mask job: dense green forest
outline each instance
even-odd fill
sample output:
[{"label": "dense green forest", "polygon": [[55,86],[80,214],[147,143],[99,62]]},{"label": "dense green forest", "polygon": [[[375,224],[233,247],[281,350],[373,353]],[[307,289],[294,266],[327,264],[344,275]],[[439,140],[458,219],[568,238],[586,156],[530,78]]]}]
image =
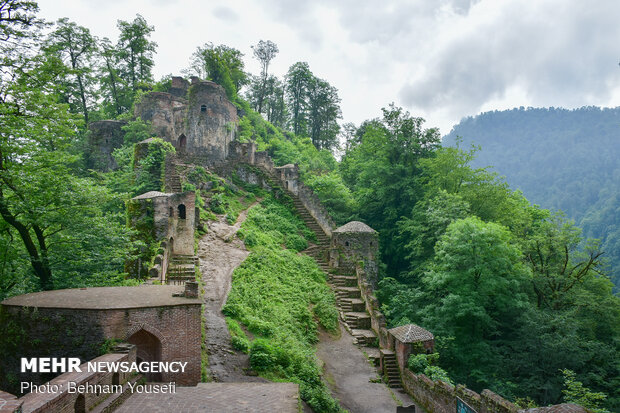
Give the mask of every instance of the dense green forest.
[{"label": "dense green forest", "polygon": [[462,137],[461,146],[468,147],[473,144],[481,148],[472,164],[476,167],[492,166],[494,171],[503,176],[513,189],[520,189],[529,200],[545,208],[562,211],[582,229],[585,237],[600,239],[601,245],[610,266],[608,271],[617,290],[620,286],[620,224],[618,210],[620,206],[620,108],[583,107],[573,110],[554,108],[524,108],[490,112],[463,119],[444,139],[445,145],[454,145],[458,137]]},{"label": "dense green forest", "polygon": [[[341,125],[338,92],[327,81],[316,77],[305,62],[295,62],[281,80],[268,72],[269,64],[277,55],[277,45],[261,40],[252,49],[262,68],[260,75],[247,74],[241,52],[225,45],[204,44],[196,49],[185,71],[219,83],[243,115],[237,133],[238,140],[256,142],[259,150],[267,150],[277,164],[299,163],[303,181],[314,190],[338,224],[358,218],[380,232],[382,266],[377,294],[391,327],[412,321],[435,333],[440,357],[431,357],[455,381],[479,390],[486,387],[524,405],[571,401],[620,410],[620,300],[612,294],[600,244],[584,241],[579,229],[560,215],[534,205],[491,172],[472,166],[477,154],[474,150],[442,146],[439,132],[394,104],[385,107],[381,116],[358,125]],[[41,289],[138,283],[124,274],[124,264],[145,248],[144,242],[127,228],[124,202],[137,193],[161,188],[161,165],[164,152],[175,149],[162,144],[145,159],[141,168],[134,168],[133,144],[151,136],[149,125],[131,116],[133,104],[144,92],[168,90],[170,76],[155,81],[152,72],[157,45],[149,39],[154,29],[139,15],[132,21],[118,21],[118,42],[93,37],[88,29],[62,18],[52,26],[37,19],[35,2],[3,1],[0,22],[1,74],[0,82],[0,298]],[[326,405],[325,410],[337,410],[318,382],[317,372],[297,362],[317,338],[314,330],[303,336],[273,324],[288,317],[281,307],[250,309],[243,290],[232,291],[229,315],[242,323],[259,322],[250,315],[275,314],[267,327],[276,329],[272,342],[254,342],[257,365],[276,377],[295,377],[308,383],[306,398]],[[305,241],[301,235],[289,241],[280,229],[297,225],[284,209],[267,201],[251,215],[241,232],[254,255],[236,273],[250,287],[254,281],[246,275],[251,271],[263,278],[272,270],[258,258],[271,259],[279,270],[293,263],[313,269],[310,259],[288,256]],[[114,153],[119,169],[105,174],[85,168],[87,123],[100,119],[125,119],[125,145]],[[325,307],[314,314],[322,322],[333,319],[331,304],[305,290],[293,291],[303,271],[290,270],[290,277],[281,282],[288,301],[300,299]],[[234,202],[220,194],[210,211],[201,206],[204,220],[216,213],[238,213]],[[288,335],[296,339],[300,351],[274,351],[279,339]],[[332,155],[341,137],[341,161]],[[613,214],[613,204],[605,204],[605,214]],[[282,240],[290,243],[286,250],[277,249]],[[316,284],[321,277],[313,271],[309,276]],[[238,346],[249,345],[239,333]],[[269,291],[260,290],[268,304]]]}]

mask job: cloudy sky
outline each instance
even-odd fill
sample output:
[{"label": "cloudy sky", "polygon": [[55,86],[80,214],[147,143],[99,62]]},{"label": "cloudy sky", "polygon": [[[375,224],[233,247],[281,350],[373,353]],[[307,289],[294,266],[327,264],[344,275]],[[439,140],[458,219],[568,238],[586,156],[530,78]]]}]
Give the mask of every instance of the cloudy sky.
[{"label": "cloudy sky", "polygon": [[117,19],[132,20],[138,12],[156,29],[152,39],[158,43],[155,75],[177,74],[188,65],[190,56],[197,46],[210,42],[235,47],[245,54],[246,69],[255,74],[259,72],[257,61],[252,58],[251,46],[262,39],[275,41],[280,50],[272,65],[272,72],[280,77],[296,61],[307,61],[315,75],[325,79],[339,89],[344,121],[358,124],[363,120],[380,116],[380,108],[392,102],[427,120],[426,126],[439,127],[444,135],[462,118],[485,111],[523,106],[549,106],[573,108],[587,105],[620,106],[620,2],[616,0],[597,0],[590,2],[574,0],[367,0],[209,0],[195,1],[159,0],[109,0],[97,2],[89,0],[39,0],[42,18],[53,21],[63,16],[89,28],[96,36],[117,39]]}]

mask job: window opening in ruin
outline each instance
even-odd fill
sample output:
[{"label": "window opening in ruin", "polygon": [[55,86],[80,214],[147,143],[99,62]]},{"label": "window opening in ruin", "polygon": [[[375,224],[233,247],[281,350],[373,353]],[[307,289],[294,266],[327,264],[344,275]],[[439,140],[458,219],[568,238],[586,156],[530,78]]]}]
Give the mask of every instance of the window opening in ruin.
[{"label": "window opening in ruin", "polygon": [[169,217],[173,217],[174,215],[174,211],[173,207],[170,207],[169,210]]},{"label": "window opening in ruin", "polygon": [[346,248],[347,247],[349,247],[349,243],[347,240],[345,243]]},{"label": "window opening in ruin", "polygon": [[200,107],[201,112],[206,112],[207,110],[207,106],[203,104],[202,106],[201,104],[201,109]]},{"label": "window opening in ruin", "polygon": [[74,405],[74,412],[77,413],[84,413],[86,412],[85,401],[85,396],[81,393],[77,398]]},{"label": "window opening in ruin", "polygon": [[116,385],[120,384],[120,380],[119,373],[117,372],[113,374],[112,379],[112,385]]},{"label": "window opening in ruin", "polygon": [[180,204],[178,207],[178,215],[179,219],[186,219],[186,208],[184,204]]}]

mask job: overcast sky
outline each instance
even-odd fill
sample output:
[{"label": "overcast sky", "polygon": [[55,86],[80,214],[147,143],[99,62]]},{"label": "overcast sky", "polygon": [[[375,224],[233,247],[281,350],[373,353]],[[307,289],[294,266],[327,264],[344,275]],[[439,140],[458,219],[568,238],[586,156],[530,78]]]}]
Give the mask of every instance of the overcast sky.
[{"label": "overcast sky", "polygon": [[158,43],[155,70],[156,78],[169,74],[180,74],[196,47],[207,42],[235,47],[245,54],[246,69],[255,74],[259,72],[257,61],[252,58],[251,46],[262,39],[274,41],[281,50],[271,65],[273,73],[281,77],[294,62],[307,61],[316,76],[326,79],[339,90],[344,121],[358,124],[363,120],[380,116],[380,108],[392,102],[427,120],[426,127],[439,127],[444,135],[463,117],[490,110],[527,106],[549,106],[573,108],[587,105],[620,106],[620,0],[583,1],[571,0],[389,0],[374,1],[354,0],[217,0],[187,1],[165,0],[39,0],[42,18],[53,21],[63,16],[88,28],[99,37],[117,38],[116,20],[132,20],[138,12],[156,29],[151,39]]}]

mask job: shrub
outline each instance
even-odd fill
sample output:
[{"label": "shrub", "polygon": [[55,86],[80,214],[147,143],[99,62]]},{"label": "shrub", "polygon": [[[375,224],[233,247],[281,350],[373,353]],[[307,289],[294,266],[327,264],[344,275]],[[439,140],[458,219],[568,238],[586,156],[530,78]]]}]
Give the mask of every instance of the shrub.
[{"label": "shrub", "polygon": [[432,364],[438,361],[439,357],[439,353],[433,353],[431,354],[419,354],[411,355],[408,360],[408,368],[418,374],[424,374],[432,380],[440,380],[450,384],[454,384],[445,370]]},{"label": "shrub", "polygon": [[270,341],[260,338],[253,341],[251,345],[250,352],[250,366],[255,370],[259,372],[268,370],[275,365],[276,359],[273,348],[269,342]]},{"label": "shrub", "polygon": [[296,234],[288,234],[285,239],[285,244],[286,248],[291,250],[300,251],[305,250],[308,246],[307,241],[302,237]]}]

